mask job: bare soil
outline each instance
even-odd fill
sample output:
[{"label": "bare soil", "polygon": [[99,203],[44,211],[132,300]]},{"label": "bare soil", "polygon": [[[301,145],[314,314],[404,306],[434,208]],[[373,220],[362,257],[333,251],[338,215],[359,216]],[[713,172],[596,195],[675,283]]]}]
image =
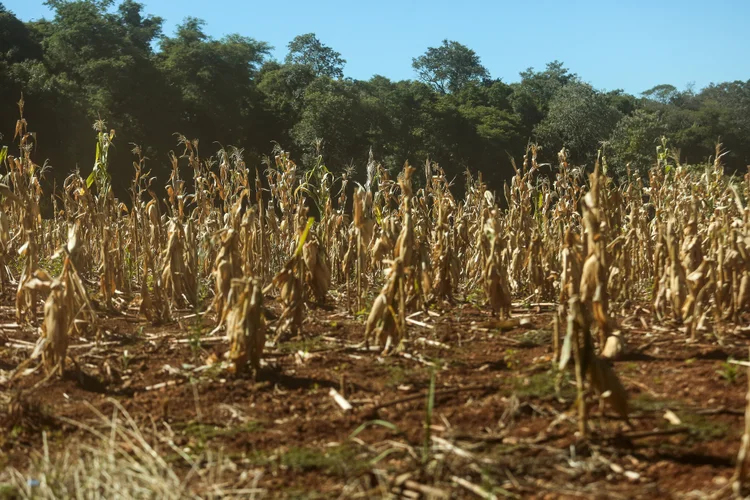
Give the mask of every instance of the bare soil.
[{"label": "bare soil", "polygon": [[[628,353],[613,364],[629,394],[631,419],[628,425],[591,397],[589,437],[583,440],[577,434],[574,376],[553,371],[551,311],[542,307],[515,310],[515,315],[530,319],[529,324],[504,331],[482,305],[460,302],[414,318],[430,327],[410,325],[403,355],[380,356],[379,352],[362,348],[364,318],[343,312],[341,307],[311,308],[306,315],[303,337],[267,349],[263,371],[256,377],[236,378],[220,367],[227,345],[220,334],[206,338],[215,325],[213,317],[174,313],[188,318],[156,328],[137,318],[134,312],[106,319],[106,330],[99,344],[88,338],[72,339],[69,353],[78,365],[69,364],[64,378],[46,378],[41,369],[5,382],[0,389],[23,409],[0,416],[0,466],[23,470],[39,455],[44,430],[51,449],[58,451],[92,438],[72,422],[95,422],[95,411],[111,415],[116,400],[142,428],[164,432],[190,457],[220,451],[244,470],[263,472],[259,484],[273,498],[380,497],[385,490],[415,496],[440,491],[457,498],[476,497],[457,477],[496,495],[523,498],[681,498],[693,492],[708,494],[721,490],[731,477],[744,423],[746,369],[726,363],[729,358],[746,359],[748,339],[740,333],[708,334],[692,345],[676,326],[645,326],[634,316],[622,322]],[[15,324],[11,297],[5,297],[0,312],[0,372],[8,376],[29,358],[39,333]],[[434,409],[427,435],[427,396],[433,372],[435,383]],[[344,396],[354,408],[344,412],[330,394],[332,388]],[[664,417],[670,410],[680,422]],[[375,420],[390,422],[390,426],[369,423]]]}]

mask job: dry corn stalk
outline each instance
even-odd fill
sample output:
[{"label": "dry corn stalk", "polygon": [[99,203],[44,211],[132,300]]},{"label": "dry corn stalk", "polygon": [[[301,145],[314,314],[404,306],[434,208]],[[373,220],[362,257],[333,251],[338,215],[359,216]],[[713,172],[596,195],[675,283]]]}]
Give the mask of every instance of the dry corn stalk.
[{"label": "dry corn stalk", "polygon": [[300,235],[297,249],[292,257],[272,280],[272,285],[280,289],[279,301],[282,303],[283,309],[278,321],[276,342],[284,335],[289,334],[295,336],[299,334],[303,319],[304,302],[303,267],[302,253],[307,237],[314,222],[314,218],[308,218],[306,226]]},{"label": "dry corn stalk", "polygon": [[[432,253],[432,263],[434,264],[435,276],[431,284],[432,291],[436,299],[453,300],[453,289],[458,287],[458,283],[460,278],[460,265],[456,257],[450,236],[448,222],[448,210],[442,207],[439,211],[437,225],[435,232],[436,236]],[[423,263],[429,259],[422,259]],[[443,204],[447,205],[447,201]]]},{"label": "dry corn stalk", "polygon": [[111,231],[110,227],[105,225],[102,229],[101,252],[100,287],[100,291],[105,304],[107,308],[113,308],[112,300],[116,290],[115,267],[112,261],[112,255],[113,249]]},{"label": "dry corn stalk", "polygon": [[350,231],[348,249],[342,265],[343,272],[348,276],[352,268],[352,263],[355,263],[356,285],[357,298],[356,303],[357,310],[361,310],[361,305],[365,275],[367,264],[365,257],[374,233],[374,226],[375,222],[370,215],[372,204],[372,193],[360,187],[354,192],[352,225]]},{"label": "dry corn stalk", "polygon": [[26,282],[25,287],[31,290],[48,293],[44,306],[44,316],[41,328],[42,356],[43,363],[48,373],[52,373],[62,376],[64,370],[70,332],[78,315],[84,314],[85,320],[92,328],[97,329],[97,316],[88,300],[85,289],[70,260],[66,254],[60,276],[54,279],[44,270],[37,270],[32,278]]},{"label": "dry corn stalk", "polygon": [[[155,258],[149,245],[144,245],[143,249],[141,283],[141,301],[139,313],[146,318],[154,325],[160,325],[168,322],[171,318],[170,306],[162,282],[162,274],[157,271],[154,265]],[[152,284],[152,289],[149,288],[149,280]]]},{"label": "dry corn stalk", "polygon": [[369,347],[370,337],[374,335],[380,347],[384,352],[388,352],[392,347],[399,347],[405,328],[404,305],[404,267],[402,258],[396,257],[390,264],[386,283],[373,304],[366,323],[365,334],[365,344]]},{"label": "dry corn stalk", "polygon": [[[458,288],[460,276],[460,264],[456,257],[455,241],[451,221],[458,215],[456,209],[454,200],[450,193],[449,184],[442,169],[438,165],[427,161],[425,167],[426,185],[423,196],[418,197],[418,211],[420,215],[423,237],[420,242],[420,269],[424,277],[425,273],[430,276],[429,287],[435,299],[453,301],[453,290]],[[426,201],[432,198],[432,210],[428,209]],[[423,297],[427,297],[426,290],[422,290]],[[430,245],[425,244],[429,238]]]},{"label": "dry corn stalk", "polygon": [[36,319],[36,312],[34,304],[35,299],[33,290],[25,286],[27,281],[30,280],[37,268],[38,257],[36,255],[36,246],[33,235],[28,231],[24,231],[27,235],[27,241],[19,250],[19,254],[25,258],[24,267],[22,271],[16,296],[16,314],[19,322],[34,323]]},{"label": "dry corn stalk", "polygon": [[601,177],[599,171],[599,163],[591,177],[591,188],[583,200],[583,221],[586,232],[586,244],[587,256],[582,269],[580,287],[580,297],[584,306],[596,322],[599,333],[600,350],[604,348],[608,337],[612,330],[612,326],[608,311],[608,295],[607,288],[609,272],[607,256],[606,231],[607,225],[600,202],[600,189],[602,184],[606,182],[606,178]]},{"label": "dry corn stalk", "polygon": [[375,237],[371,252],[371,264],[373,268],[379,268],[383,260],[391,257],[393,252],[398,232],[396,227],[397,219],[392,216],[383,220],[379,229],[379,235]]},{"label": "dry corn stalk", "polygon": [[225,323],[227,335],[230,343],[230,360],[232,364],[232,371],[238,374],[244,373],[249,363],[255,374],[260,370],[263,351],[265,344],[265,324],[262,312],[262,303],[263,295],[259,279],[234,280],[232,294],[238,294],[226,316]]},{"label": "dry corn stalk", "polygon": [[303,245],[303,258],[306,268],[305,279],[317,302],[321,303],[325,301],[329,289],[331,284],[331,274],[330,269],[326,261],[326,256],[317,238],[313,237]]},{"label": "dry corn stalk", "polygon": [[486,261],[483,274],[483,281],[486,295],[489,301],[490,306],[494,312],[499,312],[503,319],[509,318],[511,314],[512,301],[509,287],[507,281],[507,273],[502,265],[501,256],[502,240],[499,222],[496,217],[497,215],[494,210],[487,220],[484,233],[490,244],[490,251]]},{"label": "dry corn stalk", "polygon": [[412,209],[413,195],[411,177],[415,169],[406,163],[403,171],[398,180],[398,184],[401,189],[402,196],[400,209],[402,216],[401,230],[396,240],[394,251],[394,260],[401,260],[400,268],[405,277],[405,281],[401,284],[404,288],[403,300],[410,303],[421,298],[425,303],[432,289],[431,274],[427,268],[430,264],[428,248],[417,239]]},{"label": "dry corn stalk", "polygon": [[560,360],[561,342],[560,344],[561,326],[567,314],[567,305],[569,300],[573,297],[579,295],[579,290],[581,281],[582,253],[580,241],[577,235],[573,233],[569,226],[564,233],[564,243],[561,255],[561,267],[559,304],[553,320],[553,363]]},{"label": "dry corn stalk", "polygon": [[42,358],[45,369],[48,373],[52,373],[62,376],[65,365],[65,359],[69,342],[69,337],[68,333],[71,325],[72,297],[69,284],[65,282],[64,277],[53,279],[44,270],[37,270],[34,275],[24,286],[30,290],[49,293],[44,304],[44,317],[41,329]]},{"label": "dry corn stalk", "polygon": [[668,279],[673,315],[677,321],[683,321],[682,312],[687,293],[686,275],[685,270],[679,258],[679,242],[676,235],[675,228],[675,221],[671,220],[667,225],[666,235],[668,256],[670,262]]},{"label": "dry corn stalk", "polygon": [[212,307],[218,318],[220,324],[224,322],[224,319],[227,313],[227,308],[233,306],[229,302],[229,298],[232,287],[232,280],[242,278],[241,258],[238,235],[233,229],[229,229],[223,236],[220,249],[216,259],[213,272],[216,290]]},{"label": "dry corn stalk", "polygon": [[281,302],[283,309],[278,321],[277,333],[275,341],[281,340],[282,336],[287,334],[294,336],[298,335],[302,324],[304,303],[304,293],[302,281],[299,276],[299,256],[296,256],[289,260],[287,264],[273,279],[273,284],[280,289],[279,301]]},{"label": "dry corn stalk", "polygon": [[197,305],[197,291],[191,282],[187,265],[185,261],[185,237],[182,226],[174,220],[170,225],[167,247],[162,258],[163,263],[162,268],[162,282],[167,290],[172,303],[178,307],[182,307],[186,305]]},{"label": "dry corn stalk", "polygon": [[568,328],[560,359],[560,370],[565,369],[572,355],[574,359],[578,394],[579,418],[579,431],[585,438],[587,431],[587,412],[585,400],[584,379],[587,374],[591,385],[602,401],[606,401],[621,418],[628,420],[628,409],[627,394],[619,379],[608,361],[599,358],[594,352],[593,343],[589,329],[590,322],[582,311],[582,302],[578,296],[572,296],[568,302]]}]

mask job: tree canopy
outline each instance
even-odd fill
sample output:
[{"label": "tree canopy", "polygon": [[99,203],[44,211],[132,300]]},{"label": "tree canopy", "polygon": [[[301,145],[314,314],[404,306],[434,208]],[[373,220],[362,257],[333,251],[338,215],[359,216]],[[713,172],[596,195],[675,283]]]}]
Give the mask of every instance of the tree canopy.
[{"label": "tree canopy", "polygon": [[622,113],[614,106],[608,95],[597,91],[588,84],[580,83],[571,83],[560,88],[550,100],[547,115],[535,128],[535,133],[541,143],[549,145],[556,151],[564,147],[569,150],[574,160],[590,162],[594,159],[603,141],[607,140],[622,117]]},{"label": "tree canopy", "polygon": [[459,91],[470,82],[489,78],[489,73],[485,67],[481,65],[479,56],[471,49],[455,41],[443,40],[441,47],[429,47],[425,54],[413,59],[412,65],[417,73],[420,80],[430,85],[437,91],[442,93]]},{"label": "tree canopy", "polygon": [[310,67],[316,76],[326,76],[330,78],[343,78],[343,71],[346,61],[342,58],[340,53],[325,45],[319,40],[314,33],[307,33],[307,34],[296,36],[288,45],[289,52],[284,61],[288,64],[298,64]]}]

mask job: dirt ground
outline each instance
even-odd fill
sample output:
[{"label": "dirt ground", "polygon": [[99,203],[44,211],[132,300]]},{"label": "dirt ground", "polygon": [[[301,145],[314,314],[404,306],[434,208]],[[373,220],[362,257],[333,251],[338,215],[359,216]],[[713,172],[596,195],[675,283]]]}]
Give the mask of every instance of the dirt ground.
[{"label": "dirt ground", "polygon": [[[177,323],[154,328],[129,311],[121,317],[109,317],[99,346],[90,338],[71,339],[70,354],[77,364],[69,367],[63,379],[49,378],[31,362],[11,382],[7,379],[31,354],[38,332],[16,325],[10,296],[0,311],[0,367],[6,399],[21,405],[0,428],[0,466],[25,470],[39,455],[45,430],[50,449],[59,451],[90,439],[90,435],[72,422],[95,422],[95,410],[110,415],[117,401],[140,426],[165,435],[190,458],[220,451],[241,469],[258,474],[257,486],[270,498],[380,497],[387,492],[411,498],[447,495],[456,498],[502,497],[523,498],[697,498],[722,490],[731,478],[743,428],[746,386],[745,368],[727,363],[728,358],[747,359],[748,340],[741,330],[705,335],[696,343],[689,344],[677,326],[653,325],[647,312],[637,310],[620,322],[628,345],[627,354],[613,364],[630,397],[630,425],[591,399],[589,439],[576,436],[575,381],[572,372],[559,375],[552,367],[551,309],[540,306],[514,309],[525,325],[505,329],[479,304],[461,302],[412,317],[403,354],[384,357],[362,347],[364,318],[342,312],[343,307],[311,308],[306,315],[303,338],[268,347],[259,377],[236,378],[220,367],[228,345],[219,333],[212,335],[214,317],[177,313]],[[344,411],[330,394],[333,388],[351,404],[352,410]],[[428,412],[427,396],[434,373],[434,411]]]}]

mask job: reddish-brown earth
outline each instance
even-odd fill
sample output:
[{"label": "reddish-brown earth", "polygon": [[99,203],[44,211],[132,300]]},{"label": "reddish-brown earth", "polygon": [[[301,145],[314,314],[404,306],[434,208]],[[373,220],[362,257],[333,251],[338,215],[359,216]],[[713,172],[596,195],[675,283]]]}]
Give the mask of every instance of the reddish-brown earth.
[{"label": "reddish-brown earth", "polygon": [[[410,325],[404,355],[384,356],[357,346],[363,339],[363,320],[336,308],[308,310],[302,338],[267,349],[264,368],[257,378],[236,378],[211,361],[221,360],[228,347],[223,338],[204,339],[215,325],[210,316],[197,325],[195,317],[155,328],[132,315],[106,319],[106,331],[98,347],[91,339],[72,339],[69,353],[79,367],[71,366],[63,379],[46,379],[42,370],[4,382],[1,388],[20,407],[11,418],[8,404],[0,418],[0,466],[25,470],[40,451],[45,430],[52,453],[93,438],[71,422],[95,422],[94,409],[110,415],[116,400],[148,434],[167,433],[190,457],[220,450],[242,469],[263,473],[258,484],[271,497],[378,497],[395,487],[400,474],[411,473],[407,497],[420,485],[458,497],[476,497],[454,479],[459,478],[499,495],[523,498],[672,498],[699,491],[707,495],[722,489],[732,474],[742,432],[747,381],[744,368],[725,363],[729,358],[746,359],[748,341],[739,333],[725,333],[720,343],[708,333],[698,343],[686,344],[683,332],[667,326],[645,328],[631,317],[623,327],[629,354],[613,363],[630,397],[631,427],[591,400],[589,439],[577,438],[574,377],[568,373],[558,379],[551,363],[552,330],[549,309],[515,310],[516,315],[530,318],[531,324],[502,332],[483,307],[460,303],[417,318],[431,327]],[[30,354],[38,332],[16,326],[8,296],[1,312],[0,368],[7,378]],[[426,396],[434,370],[436,388],[429,449],[425,449]],[[354,406],[350,412],[342,411],[329,393],[334,387]],[[351,437],[363,423],[377,419],[392,423],[399,431],[373,424]],[[672,424],[664,417],[670,409],[682,423]],[[640,437],[636,432],[679,430]],[[380,405],[417,395],[401,404]]]}]

